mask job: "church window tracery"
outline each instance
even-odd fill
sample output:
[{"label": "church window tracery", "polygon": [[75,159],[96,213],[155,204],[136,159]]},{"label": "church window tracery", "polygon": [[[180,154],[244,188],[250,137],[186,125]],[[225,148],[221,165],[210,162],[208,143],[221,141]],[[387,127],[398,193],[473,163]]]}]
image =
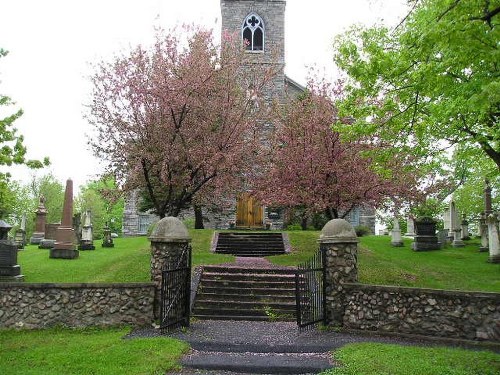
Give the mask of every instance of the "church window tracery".
[{"label": "church window tracery", "polygon": [[245,19],[242,30],[242,36],[243,40],[246,45],[246,50],[251,51],[264,51],[264,24],[260,16],[254,13],[250,13]]}]

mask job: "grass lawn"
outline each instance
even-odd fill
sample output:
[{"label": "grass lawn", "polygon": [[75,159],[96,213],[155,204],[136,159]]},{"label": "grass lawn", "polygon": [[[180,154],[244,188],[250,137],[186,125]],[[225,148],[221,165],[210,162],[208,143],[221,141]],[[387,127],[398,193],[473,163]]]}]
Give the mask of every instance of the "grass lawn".
[{"label": "grass lawn", "polygon": [[27,331],[0,330],[0,374],[5,375],[29,374],[58,375],[62,374],[103,375],[128,374],[132,375],[145,374],[163,374],[167,371],[178,368],[178,360],[189,349],[188,344],[174,339],[163,337],[135,339],[121,339],[131,330],[124,328],[116,329],[88,329],[76,330],[57,328],[43,330]]},{"label": "grass lawn", "polygon": [[[86,282],[84,283],[106,282],[145,282],[150,281],[150,243],[147,237],[114,238],[115,248],[101,248],[101,241],[94,241],[97,250],[89,251],[80,251],[79,258],[73,260],[59,259],[49,259],[49,250],[38,249],[38,245],[29,245],[22,251],[18,252],[18,262],[21,266],[21,270],[25,277],[25,282],[70,283]],[[210,253],[210,249],[213,230],[192,230],[193,266],[204,264],[215,264],[235,261],[233,256]]]},{"label": "grass lawn", "polygon": [[[360,282],[368,284],[393,285],[458,290],[500,292],[500,264],[487,263],[488,253],[481,253],[477,251],[479,244],[477,240],[468,241],[465,248],[455,248],[448,246],[443,250],[424,252],[415,252],[410,249],[411,239],[404,239],[405,247],[397,248],[390,246],[390,236],[368,236],[360,238],[358,264]],[[26,250],[19,252],[18,261],[27,282],[144,282],[150,280],[150,244],[147,237],[115,238],[115,247],[110,249],[100,248],[100,241],[95,241],[96,251],[80,251],[80,258],[75,260],[48,259],[48,250],[41,250],[34,246],[28,246]],[[267,257],[274,264],[294,266],[310,258],[318,249],[319,231],[288,231],[293,253],[279,256]],[[213,230],[206,230],[191,230],[193,253],[193,265],[226,263],[234,261],[234,257],[210,252]]]},{"label": "grass lawn", "polygon": [[[443,250],[416,252],[410,249],[411,239],[404,239],[404,247],[397,248],[390,245],[390,236],[366,236],[360,238],[358,257],[359,281],[366,284],[393,285],[454,290],[483,291],[500,292],[500,264],[487,263],[488,253],[478,253],[479,240],[466,241],[466,246],[462,248],[454,248],[449,245]],[[317,242],[320,232],[316,231],[291,231],[289,235],[293,254],[269,257],[273,263],[283,265],[295,265],[310,258],[317,250],[319,246]]]},{"label": "grass lawn", "polygon": [[322,375],[495,375],[500,373],[500,355],[489,351],[475,351],[441,347],[423,347],[401,346],[389,344],[369,343],[348,344],[333,353],[334,360],[339,361],[342,367],[323,372]]}]

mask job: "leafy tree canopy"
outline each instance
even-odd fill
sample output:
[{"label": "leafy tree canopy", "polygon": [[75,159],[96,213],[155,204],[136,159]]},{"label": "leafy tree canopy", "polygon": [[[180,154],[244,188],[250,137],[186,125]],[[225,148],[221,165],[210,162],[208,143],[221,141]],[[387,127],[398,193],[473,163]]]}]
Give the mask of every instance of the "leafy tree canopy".
[{"label": "leafy tree canopy", "polygon": [[[194,200],[207,201],[203,197],[241,187],[243,171],[251,171],[259,152],[258,126],[262,123],[263,110],[253,111],[259,104],[263,87],[270,82],[277,68],[267,64],[244,65],[246,55],[239,39],[224,34],[221,45],[214,44],[212,33],[205,30],[188,28],[181,37],[175,32],[158,32],[155,46],[147,47],[140,46],[110,62],[103,62],[96,66],[96,72],[92,78],[93,90],[88,118],[96,129],[96,137],[90,141],[96,154],[103,159],[128,190],[139,190],[145,197],[142,208],[151,210],[161,217],[168,215],[177,216],[182,208],[189,207]],[[253,81],[245,83],[245,77],[250,77]]]},{"label": "leafy tree canopy", "polygon": [[498,121],[500,114],[499,42],[500,0],[410,0],[412,10],[396,29],[392,30],[383,27],[363,28],[356,27],[339,37],[335,43],[335,63],[347,74],[348,92],[340,107],[340,112],[354,116],[357,121],[352,125],[337,124],[336,128],[351,136],[373,135],[389,141],[399,149],[410,148],[414,154],[431,158],[451,145],[460,145],[464,148],[482,151],[481,157],[488,157],[500,171],[500,126]]},{"label": "leafy tree canopy", "polygon": [[[14,122],[23,114],[23,110],[19,109],[13,113],[5,114],[9,112],[4,108],[14,104],[10,98],[0,93],[0,218],[13,213],[16,198],[13,195],[13,189],[9,186],[10,182],[10,175],[4,167],[9,167],[14,164],[25,165],[30,168],[34,169],[49,165],[49,161],[47,157],[43,161],[27,159],[26,156],[27,150],[23,143],[24,137],[18,134],[17,130],[14,126]],[[0,48],[0,58],[4,57],[8,54],[6,50]]]}]

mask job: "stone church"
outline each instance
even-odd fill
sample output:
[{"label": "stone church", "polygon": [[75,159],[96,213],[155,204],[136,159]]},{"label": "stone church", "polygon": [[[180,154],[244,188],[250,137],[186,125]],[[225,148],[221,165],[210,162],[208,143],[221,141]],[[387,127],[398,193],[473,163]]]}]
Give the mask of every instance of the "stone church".
[{"label": "stone church", "polygon": [[[276,76],[269,92],[264,93],[266,97],[282,100],[286,97],[295,97],[306,89],[284,74],[285,60],[285,16],[286,0],[221,0],[221,18],[222,30],[232,33],[239,33],[244,41],[252,63],[275,64],[279,72]],[[244,193],[236,198],[232,209],[215,212],[203,211],[205,228],[220,229],[226,229],[231,227],[252,228],[263,228],[267,225],[273,229],[281,229],[283,225],[283,212],[279,210],[273,210],[263,206],[248,193]],[[149,226],[159,219],[153,215],[139,212],[137,208],[138,194],[133,192],[126,200],[123,224],[123,234],[127,236],[146,234]],[[374,230],[374,210],[355,209],[348,218],[354,226],[359,225],[366,225]],[[193,209],[184,213],[185,218],[193,216]]]}]

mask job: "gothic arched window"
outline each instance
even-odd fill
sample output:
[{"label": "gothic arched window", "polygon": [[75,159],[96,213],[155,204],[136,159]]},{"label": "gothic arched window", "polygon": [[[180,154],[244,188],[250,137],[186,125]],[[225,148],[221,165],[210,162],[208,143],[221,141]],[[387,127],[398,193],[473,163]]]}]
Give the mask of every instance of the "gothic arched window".
[{"label": "gothic arched window", "polygon": [[261,18],[255,13],[250,13],[245,19],[242,30],[242,37],[248,51],[263,51],[264,47],[264,24]]}]

